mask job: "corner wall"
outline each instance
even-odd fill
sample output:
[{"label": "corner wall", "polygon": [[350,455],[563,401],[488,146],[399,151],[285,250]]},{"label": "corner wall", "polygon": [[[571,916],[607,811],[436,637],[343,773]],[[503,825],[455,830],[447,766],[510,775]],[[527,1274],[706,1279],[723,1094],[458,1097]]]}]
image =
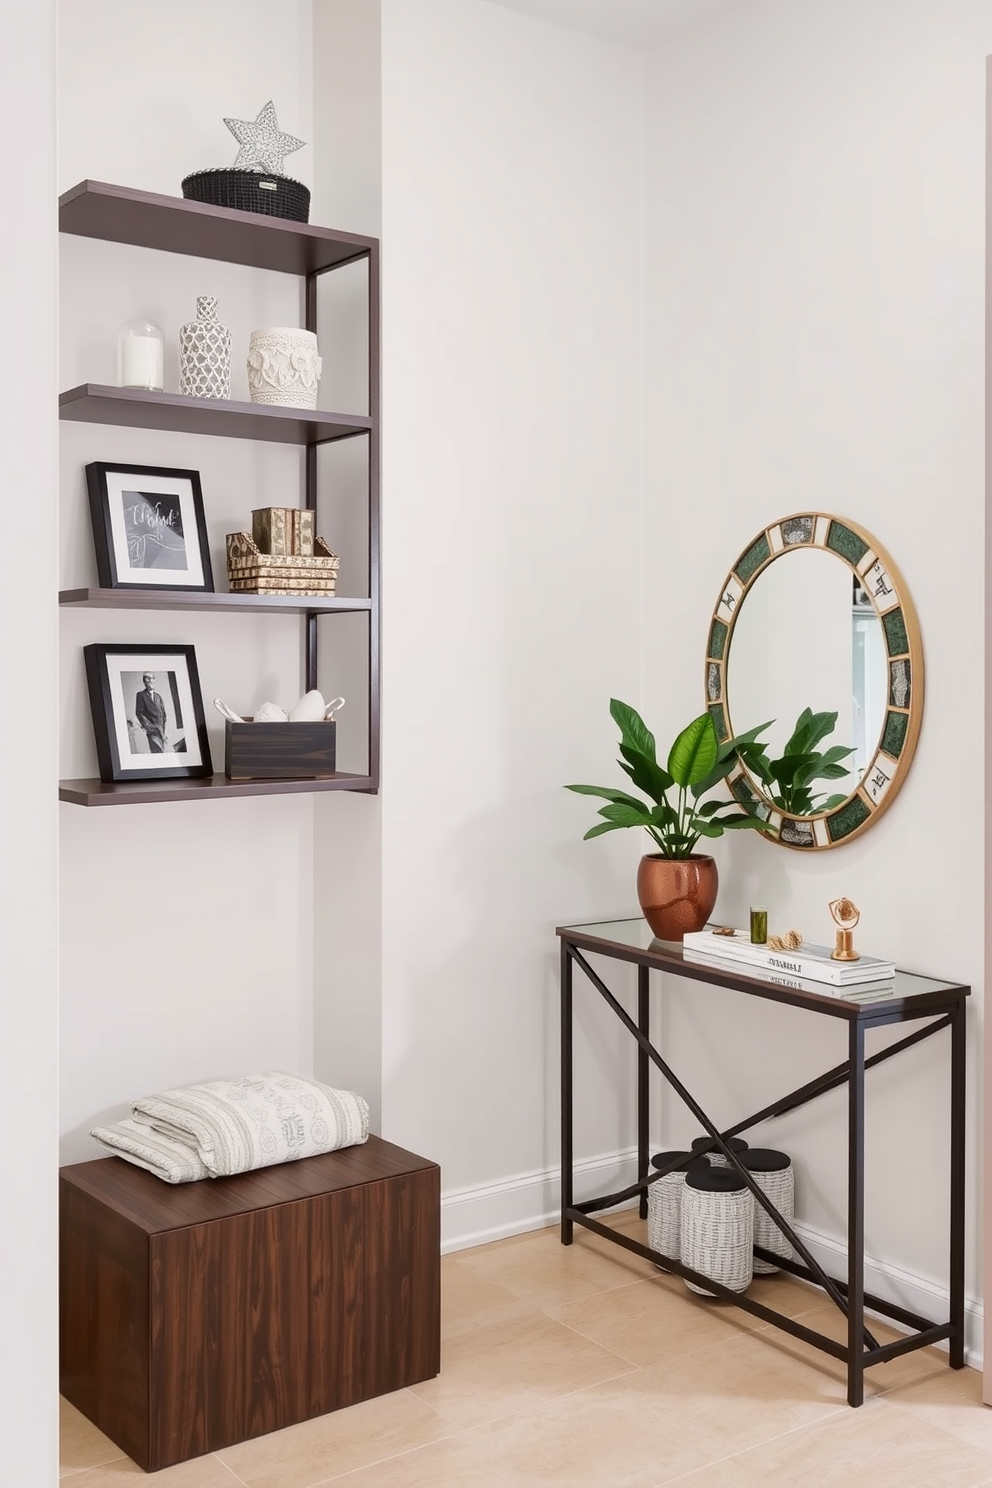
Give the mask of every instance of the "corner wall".
[{"label": "corner wall", "polygon": [[0,311],[8,353],[0,360],[0,402],[4,417],[4,540],[11,555],[0,591],[0,612],[4,641],[0,656],[0,692],[5,700],[0,757],[6,787],[3,808],[3,891],[0,898],[5,1071],[0,1086],[0,1123],[5,1134],[3,1222],[0,1226],[0,1398],[3,1402],[3,1428],[0,1432],[0,1483],[49,1485],[57,1482],[57,996],[56,733],[52,720],[58,697],[56,625],[52,594],[56,581],[56,409],[55,0],[40,0],[17,16],[17,44],[0,47],[0,122],[4,138],[30,143],[30,155],[17,169],[16,198],[5,213]]},{"label": "corner wall", "polygon": [[[896,805],[869,833],[847,846],[811,857],[740,837],[715,845],[721,874],[720,919],[741,920],[751,901],[769,904],[773,928],[798,927],[812,940],[828,934],[827,900],[844,892],[862,907],[862,948],[891,955],[904,967],[972,983],[968,1163],[968,1292],[980,1298],[981,1046],[983,959],[983,783],[974,766],[983,730],[983,405],[985,57],[992,48],[992,15],[980,0],[948,7],[897,0],[838,0],[827,8],[754,0],[652,54],[648,65],[646,199],[645,574],[665,574],[666,583],[647,588],[645,681],[650,720],[667,732],[702,707],[702,663],[709,618],[726,570],[758,530],[772,519],[806,508],[848,515],[875,533],[902,570],[920,616],[927,667],[927,704],[917,758]],[[946,1034],[869,1075],[867,1251],[940,1290],[947,1276],[948,1076]],[[836,1036],[803,1015],[695,990],[673,994],[664,1036],[680,1052],[679,1071],[717,1119],[732,1119],[844,1057]],[[800,1159],[800,1218],[825,1238],[843,1234],[845,1221],[845,1102],[836,1093],[754,1134]],[[689,1133],[686,1118],[668,1105],[664,1140],[675,1146]]]},{"label": "corner wall", "polygon": [[[563,791],[565,781],[597,779],[612,756],[611,693],[637,698],[642,634],[639,562],[642,59],[635,54],[478,0],[384,0],[382,11],[384,346],[384,630],[382,1134],[439,1160],[444,1174],[446,1243],[471,1243],[502,1227],[524,1227],[512,1194],[537,1194],[558,1160],[557,923],[631,910],[632,844],[584,844],[590,804]],[[579,1077],[585,1095],[576,1153],[588,1158],[630,1145],[634,1124],[625,1085],[634,1060],[592,1005],[580,1010]]]}]

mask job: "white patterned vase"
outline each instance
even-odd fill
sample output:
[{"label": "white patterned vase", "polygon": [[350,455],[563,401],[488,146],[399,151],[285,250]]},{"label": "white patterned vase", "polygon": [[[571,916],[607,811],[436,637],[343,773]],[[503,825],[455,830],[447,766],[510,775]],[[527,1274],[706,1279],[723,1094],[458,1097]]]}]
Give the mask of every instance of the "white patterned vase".
[{"label": "white patterned vase", "polygon": [[231,362],[232,340],[231,331],[217,319],[217,300],[211,296],[197,296],[197,319],[183,325],[179,333],[180,355],[180,391],[182,395],[206,399],[229,399],[231,388]]},{"label": "white patterned vase", "polygon": [[251,400],[257,403],[281,405],[312,409],[316,407],[318,382],[321,374],[322,360],[318,354],[316,334],[310,331],[294,328],[268,328],[253,331],[250,338],[247,372]]}]

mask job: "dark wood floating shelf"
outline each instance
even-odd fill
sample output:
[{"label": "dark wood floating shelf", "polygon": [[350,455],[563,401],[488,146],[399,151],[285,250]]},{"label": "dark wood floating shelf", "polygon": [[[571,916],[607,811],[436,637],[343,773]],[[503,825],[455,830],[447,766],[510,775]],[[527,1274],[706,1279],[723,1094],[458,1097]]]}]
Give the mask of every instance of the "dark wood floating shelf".
[{"label": "dark wood floating shelf", "polygon": [[219,774],[198,779],[185,779],[107,783],[97,779],[60,780],[58,797],[62,801],[88,807],[148,804],[171,801],[215,799],[274,794],[302,794],[337,790],[374,791],[370,776],[340,772],[331,778],[316,780],[266,780],[233,782]]},{"label": "dark wood floating shelf", "polygon": [[221,611],[234,611],[243,613],[264,611],[297,614],[370,612],[372,600],[333,597],[189,592],[185,591],[80,588],[59,592],[60,606],[216,612]]},{"label": "dark wood floating shelf", "polygon": [[59,417],[64,420],[303,445],[325,443],[369,432],[373,423],[369,417],[231,401],[199,399],[162,392],[152,392],[106,385],[84,384],[59,394]]},{"label": "dark wood floating shelf", "polygon": [[375,239],[293,221],[199,203],[86,179],[59,197],[59,227],[62,232],[153,249],[302,275],[317,272],[368,256]]}]

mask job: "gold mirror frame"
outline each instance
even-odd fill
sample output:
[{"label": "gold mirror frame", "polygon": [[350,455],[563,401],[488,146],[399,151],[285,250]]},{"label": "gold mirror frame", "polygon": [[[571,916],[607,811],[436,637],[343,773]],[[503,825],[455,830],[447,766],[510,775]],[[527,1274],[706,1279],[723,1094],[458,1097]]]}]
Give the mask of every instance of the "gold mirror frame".
[{"label": "gold mirror frame", "polygon": [[854,792],[834,810],[806,816],[792,816],[770,802],[740,765],[728,778],[728,785],[738,802],[779,829],[771,840],[800,851],[822,851],[850,841],[873,825],[894,800],[912,764],[921,725],[924,700],[924,666],[921,633],[915,609],[900,571],[872,535],[852,521],[818,512],[800,512],[770,524],[744,549],[723,585],[710,623],[705,666],[706,702],[721,741],[733,736],[727,698],[726,671],[736,618],[752,584],[769,565],[797,549],[821,549],[844,562],[869,596],[884,632],[888,681],[885,722],[871,762]]}]

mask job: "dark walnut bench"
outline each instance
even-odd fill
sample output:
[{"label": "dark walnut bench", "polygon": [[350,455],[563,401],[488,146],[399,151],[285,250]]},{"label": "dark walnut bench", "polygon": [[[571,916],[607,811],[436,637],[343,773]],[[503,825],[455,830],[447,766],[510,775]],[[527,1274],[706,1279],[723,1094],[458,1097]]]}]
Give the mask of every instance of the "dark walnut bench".
[{"label": "dark walnut bench", "polygon": [[434,1377],[440,1369],[440,1172],[437,1165],[372,1136],[367,1144],[239,1176],[172,1186],[114,1156],[60,1170],[60,1376],[63,1395],[148,1472]]}]

